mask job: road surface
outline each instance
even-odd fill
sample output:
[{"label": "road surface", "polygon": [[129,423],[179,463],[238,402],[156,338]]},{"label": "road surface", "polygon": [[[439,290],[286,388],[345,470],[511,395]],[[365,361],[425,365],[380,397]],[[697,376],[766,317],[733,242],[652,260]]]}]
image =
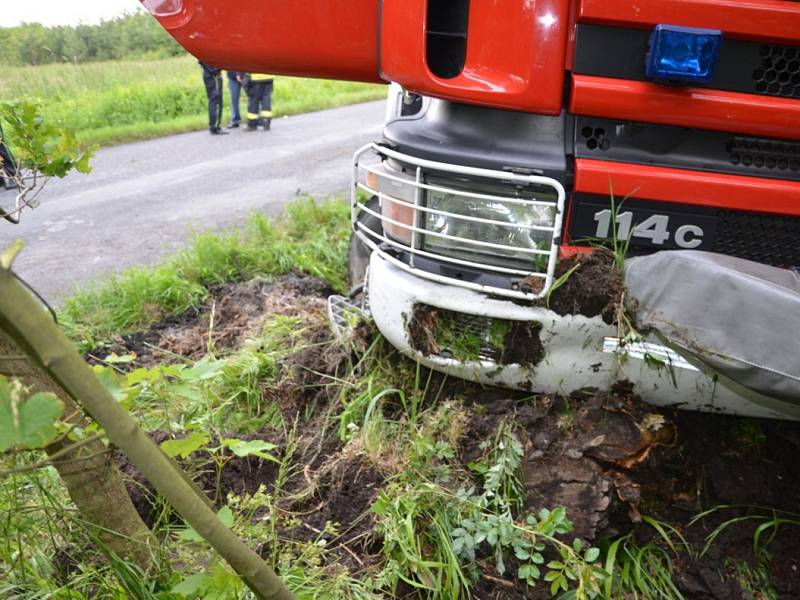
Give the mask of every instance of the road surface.
[{"label": "road surface", "polygon": [[[378,101],[274,120],[271,132],[245,132],[240,128],[225,136],[212,136],[203,131],[102,149],[92,161],[93,171],[88,175],[72,174],[62,180],[51,180],[42,194],[40,207],[24,212],[19,226],[0,221],[0,247],[5,248],[12,239],[23,239],[27,245],[15,263],[16,272],[56,305],[78,286],[84,286],[132,265],[152,265],[165,255],[185,246],[194,231],[242,223],[253,209],[277,214],[283,205],[301,193],[322,197],[347,191],[354,149],[380,136],[385,103]],[[9,196],[4,194],[0,200],[6,206]]]}]

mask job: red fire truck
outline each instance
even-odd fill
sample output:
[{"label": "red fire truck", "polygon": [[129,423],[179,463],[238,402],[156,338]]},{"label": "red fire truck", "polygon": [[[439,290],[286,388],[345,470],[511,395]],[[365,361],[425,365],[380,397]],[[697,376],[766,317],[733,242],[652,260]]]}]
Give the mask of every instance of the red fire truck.
[{"label": "red fire truck", "polygon": [[[353,164],[351,278],[364,289],[372,319],[391,344],[432,368],[490,384],[561,393],[628,380],[646,400],[661,405],[771,417],[800,418],[800,152],[800,1],[780,0],[311,0],[305,2],[226,0],[143,0],[144,5],[185,48],[206,63],[237,70],[391,83],[383,138],[356,151]],[[626,307],[641,335],[601,315],[561,314],[548,308],[549,293],[565,280],[555,275],[559,258],[606,240],[622,241],[630,256],[625,265]],[[536,351],[506,353],[501,346],[521,343]]]}]

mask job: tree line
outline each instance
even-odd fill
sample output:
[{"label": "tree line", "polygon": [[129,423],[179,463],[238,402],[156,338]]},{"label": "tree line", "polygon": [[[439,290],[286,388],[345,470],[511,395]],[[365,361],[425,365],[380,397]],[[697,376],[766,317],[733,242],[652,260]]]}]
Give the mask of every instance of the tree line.
[{"label": "tree line", "polygon": [[154,18],[141,10],[92,25],[82,24],[75,26],[47,26],[37,23],[24,23],[18,26],[0,29],[0,64],[18,66],[64,62],[75,63],[108,60],[147,58],[162,58],[179,55],[185,52],[159,24]]}]

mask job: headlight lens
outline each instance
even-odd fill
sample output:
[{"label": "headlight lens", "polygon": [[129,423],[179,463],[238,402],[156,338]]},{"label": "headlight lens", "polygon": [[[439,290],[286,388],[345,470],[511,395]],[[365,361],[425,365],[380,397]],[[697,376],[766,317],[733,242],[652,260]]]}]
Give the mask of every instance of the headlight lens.
[{"label": "headlight lens", "polygon": [[376,194],[380,191],[381,197],[381,213],[384,218],[383,224],[384,232],[387,236],[407,245],[411,245],[412,235],[412,230],[392,222],[411,226],[413,222],[413,208],[403,205],[398,200],[413,205],[416,191],[413,180],[408,180],[408,175],[384,162],[370,165],[366,168],[359,169],[359,182],[365,185]]},{"label": "headlight lens", "polygon": [[[524,270],[542,271],[542,262],[546,263],[546,256],[524,251],[534,249],[549,250],[553,236],[552,232],[530,229],[534,226],[549,227],[554,221],[554,207],[496,200],[480,199],[449,192],[430,190],[426,193],[426,207],[469,218],[464,219],[456,216],[425,212],[425,229],[437,233],[459,238],[495,244],[504,248],[488,247],[432,235],[424,235],[422,244],[424,250],[431,252],[478,263]],[[555,199],[527,188],[519,189],[511,187],[500,189],[495,185],[490,187],[477,184],[469,184],[468,191],[525,200],[536,199],[550,201]],[[431,181],[432,185],[451,188],[455,187],[452,181]]]}]

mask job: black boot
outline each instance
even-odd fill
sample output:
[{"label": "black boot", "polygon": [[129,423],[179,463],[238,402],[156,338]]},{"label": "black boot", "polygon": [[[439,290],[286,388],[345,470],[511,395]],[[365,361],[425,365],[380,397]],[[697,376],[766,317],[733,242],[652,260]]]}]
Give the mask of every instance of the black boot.
[{"label": "black boot", "polygon": [[269,118],[264,118],[262,122],[263,127],[265,131],[267,131],[271,129],[271,119]]}]

